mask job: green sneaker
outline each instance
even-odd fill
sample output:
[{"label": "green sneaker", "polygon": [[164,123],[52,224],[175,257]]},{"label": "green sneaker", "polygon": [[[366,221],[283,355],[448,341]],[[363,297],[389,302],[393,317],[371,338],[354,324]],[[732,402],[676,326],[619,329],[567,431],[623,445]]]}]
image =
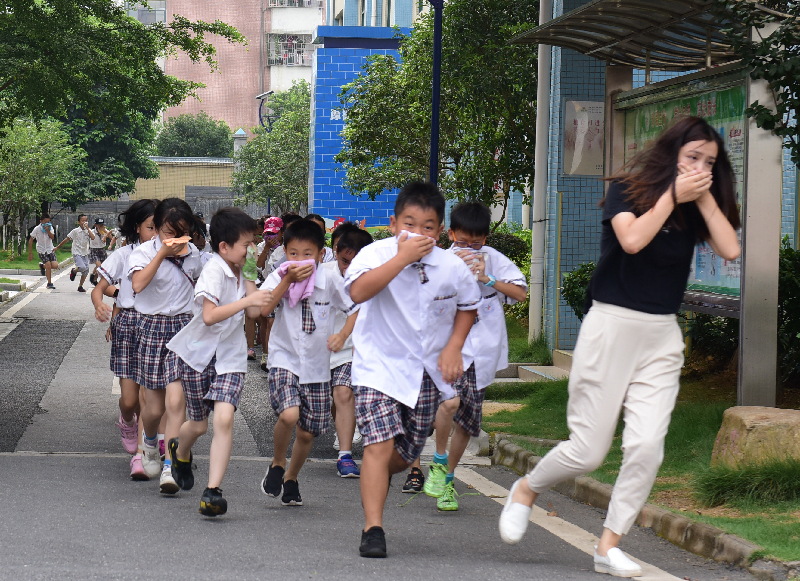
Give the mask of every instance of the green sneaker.
[{"label": "green sneaker", "polygon": [[457,493],[454,488],[453,481],[445,485],[443,493],[437,500],[437,508],[441,511],[457,511],[459,507],[457,499]]},{"label": "green sneaker", "polygon": [[447,468],[445,465],[433,462],[429,467],[429,474],[425,482],[423,489],[426,495],[437,498],[441,497],[445,489],[445,483],[447,472]]}]

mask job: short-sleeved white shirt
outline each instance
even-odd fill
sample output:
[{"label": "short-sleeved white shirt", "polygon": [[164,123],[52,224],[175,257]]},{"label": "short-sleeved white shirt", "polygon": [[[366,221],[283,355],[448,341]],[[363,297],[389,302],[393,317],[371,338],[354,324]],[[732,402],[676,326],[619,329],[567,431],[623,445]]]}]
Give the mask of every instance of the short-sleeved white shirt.
[{"label": "short-sleeved white shirt", "polygon": [[167,348],[173,351],[191,367],[197,371],[203,371],[216,353],[215,369],[217,374],[234,373],[243,373],[247,371],[247,344],[244,329],[244,310],[210,327],[203,322],[203,300],[208,299],[218,306],[230,304],[244,297],[246,293],[245,278],[240,270],[238,277],[220,255],[213,253],[202,271],[195,287],[194,317],[191,322],[172,338],[167,344]]},{"label": "short-sleeved white shirt", "polygon": [[[342,349],[338,352],[332,352],[330,355],[330,368],[333,369],[347,363],[352,361],[353,346],[352,333],[345,341]],[[358,305],[349,314],[345,314],[342,310],[336,309],[334,313],[335,322],[333,332],[333,334],[340,332],[343,328],[349,315],[356,311]],[[332,277],[338,277],[344,281],[337,262],[328,262],[330,263],[321,264],[320,267],[330,271]]]},{"label": "short-sleeved white shirt", "polygon": [[43,229],[41,224],[34,227],[30,234],[30,238],[35,238],[37,253],[44,254],[49,253],[54,251],[54,246],[53,241],[49,236],[48,232]]},{"label": "short-sleeved white shirt", "polygon": [[205,266],[210,260],[213,255],[214,254],[205,250],[201,250],[203,251],[199,251],[200,253],[201,266]]},{"label": "short-sleeved white shirt", "polygon": [[325,254],[324,255],[322,261],[322,263],[328,263],[335,262],[335,257],[334,253],[332,249],[328,247],[324,247]]},{"label": "short-sleeved white shirt", "polygon": [[72,255],[89,256],[89,251],[91,238],[88,231],[80,227],[77,227],[70,231],[67,237],[72,240]]},{"label": "short-sleeved white shirt", "polygon": [[[300,384],[330,382],[330,353],[327,347],[327,338],[333,334],[336,309],[349,314],[356,308],[343,289],[343,278],[327,269],[316,268],[314,290],[308,299],[316,329],[310,334],[302,330],[302,306],[299,301],[294,307],[289,307],[288,299],[284,296],[275,311],[275,319],[269,338],[268,364],[270,368],[275,367],[285,369],[298,376]],[[277,272],[272,272],[261,285],[261,289],[272,290],[277,287],[281,279]]]},{"label": "short-sleeved white shirt", "polygon": [[118,307],[124,309],[129,309],[134,307],[134,294],[131,280],[127,275],[131,253],[140,245],[138,243],[122,247],[111,254],[101,265],[97,271],[112,285],[118,285],[119,292],[116,301]]},{"label": "short-sleeved white shirt", "polygon": [[92,228],[92,232],[94,235],[94,239],[91,239],[89,243],[91,248],[97,249],[106,247],[107,239],[104,239],[102,234],[99,233],[96,228]]},{"label": "short-sleeved white shirt", "polygon": [[[173,316],[184,313],[191,313],[194,300],[194,287],[192,282],[198,278],[202,269],[199,252],[190,241],[182,268],[164,258],[148,286],[134,297],[134,308],[141,313],[151,315],[162,315]],[[155,257],[162,245],[161,239],[157,236],[150,241],[139,245],[131,254],[126,275],[131,280],[134,272],[144,269]]]},{"label": "short-sleeved white shirt", "polygon": [[269,257],[265,267],[264,272],[265,277],[271,273],[279,267],[282,263],[286,261],[285,248],[281,245],[274,249]]},{"label": "short-sleeved white shirt", "polygon": [[[517,301],[499,292],[494,288],[476,282],[483,296],[478,309],[478,317],[470,332],[471,346],[473,350],[478,389],[484,389],[493,382],[497,371],[508,367],[508,338],[503,304],[513,304]],[[486,273],[492,275],[500,282],[513,284],[528,290],[525,277],[515,264],[504,255],[493,248],[485,245],[481,251],[485,254]]]},{"label": "short-sleeved white shirt", "polygon": [[[419,261],[424,265],[428,283],[421,283],[419,272],[414,265],[408,265],[382,290],[374,297],[362,304],[353,334],[353,346],[352,384],[373,388],[412,408],[416,406],[422,382],[423,372],[427,371],[439,390],[445,393],[452,392],[452,385],[445,382],[438,368],[438,357],[452,335],[457,310],[476,310],[481,296],[471,271],[459,257],[435,246],[432,252]],[[361,250],[351,263],[345,275],[345,289],[348,293],[353,282],[363,274],[384,264],[397,254],[397,237],[374,242]],[[465,370],[472,362],[468,338],[461,353]]]}]

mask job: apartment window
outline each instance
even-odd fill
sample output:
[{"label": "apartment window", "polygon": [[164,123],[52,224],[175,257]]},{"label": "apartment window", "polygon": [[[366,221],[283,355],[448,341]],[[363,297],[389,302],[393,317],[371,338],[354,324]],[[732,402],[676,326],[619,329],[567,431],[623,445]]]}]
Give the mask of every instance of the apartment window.
[{"label": "apartment window", "polygon": [[360,26],[367,26],[366,19],[366,0],[360,0],[359,5],[359,9],[360,17],[359,15]]},{"label": "apartment window", "polygon": [[312,7],[317,8],[323,6],[323,0],[269,0],[268,5],[270,8],[275,7]]},{"label": "apartment window", "polygon": [[391,26],[391,18],[392,4],[392,0],[387,0],[386,5],[385,22],[385,26],[387,27]]},{"label": "apartment window", "polygon": [[314,52],[311,35],[298,34],[300,35],[271,33],[267,35],[268,59],[268,66],[311,66]]},{"label": "apartment window", "polygon": [[140,3],[126,2],[125,9],[128,16],[136,19],[143,24],[166,23],[166,0],[153,0],[148,2],[146,6]]}]

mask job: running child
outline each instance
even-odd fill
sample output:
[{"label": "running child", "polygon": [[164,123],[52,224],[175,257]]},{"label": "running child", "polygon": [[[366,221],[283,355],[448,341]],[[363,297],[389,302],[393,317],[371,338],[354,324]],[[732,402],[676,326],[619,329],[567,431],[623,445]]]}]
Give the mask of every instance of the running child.
[{"label": "running child", "polygon": [[158,443],[158,424],[166,410],[165,436],[167,440],[178,435],[179,428],[185,419],[185,403],[177,366],[168,364],[166,344],[192,319],[192,307],[194,303],[194,281],[200,276],[201,268],[199,252],[189,241],[194,218],[190,206],[183,200],[168,197],[156,206],[153,218],[157,236],[133,250],[129,260],[127,275],[131,282],[134,294],[134,307],[139,314],[138,330],[136,336],[137,365],[134,380],[145,389],[145,406],[141,413],[143,428],[142,440],[143,468],[150,478],[160,474],[160,492],[171,494],[176,493],[179,489],[172,476],[170,459],[166,458],[162,469]]},{"label": "running child", "polygon": [[414,181],[403,188],[397,197],[390,225],[394,237],[376,242],[363,249],[351,262],[345,277],[345,287],[353,301],[362,305],[353,335],[352,383],[355,396],[357,424],[363,436],[364,453],[361,468],[361,494],[365,517],[359,550],[362,557],[387,557],[382,518],[391,475],[405,470],[419,456],[434,420],[439,401],[439,391],[446,389],[463,374],[465,365],[462,351],[473,323],[481,295],[472,273],[463,260],[435,245],[443,229],[445,200],[435,185]]},{"label": "running child", "polygon": [[[98,284],[97,272],[102,262],[106,260],[107,256],[106,246],[108,242],[112,237],[111,231],[107,230],[105,226],[104,219],[96,217],[92,231],[93,236],[90,242],[90,262],[94,264],[95,268],[90,278],[90,282],[94,285]],[[112,244],[115,240],[111,240]]]},{"label": "running child", "polygon": [[47,278],[47,289],[56,289],[52,282],[52,270],[58,270],[58,263],[53,243],[55,234],[53,226],[50,221],[51,217],[48,213],[43,213],[40,218],[40,224],[33,228],[30,234],[28,244],[28,261],[33,261],[32,249],[32,245],[35,240],[36,247],[39,258],[39,266],[41,274]]},{"label": "running child", "polygon": [[[444,511],[458,511],[458,503],[453,483],[455,470],[472,436],[479,436],[482,420],[482,408],[486,387],[493,382],[496,372],[508,366],[508,341],[503,304],[511,304],[524,300],[527,294],[527,283],[524,275],[506,256],[485,244],[491,228],[491,213],[488,207],[479,202],[460,203],[451,211],[448,235],[452,243],[451,249],[471,267],[482,296],[478,309],[478,316],[468,338],[474,360],[473,365],[455,385],[453,391],[443,392],[442,401],[435,420],[436,450],[424,488],[426,495],[437,498],[437,509]],[[449,456],[447,450],[447,443],[452,429]]]},{"label": "running child", "polygon": [[[262,491],[268,496],[277,497],[282,494],[281,501],[284,506],[302,506],[303,502],[299,490],[298,475],[309,454],[314,437],[327,432],[330,412],[330,353],[327,347],[329,338],[333,333],[335,319],[333,309],[341,310],[349,315],[356,309],[344,292],[342,278],[329,270],[317,268],[324,254],[324,236],[317,224],[308,220],[300,220],[291,224],[284,232],[284,247],[288,261],[267,277],[261,288],[273,291],[271,302],[261,310],[265,316],[275,311],[275,320],[269,342],[269,385],[270,403],[278,418],[274,430],[274,458],[261,484]],[[296,436],[287,470],[286,457],[292,433],[296,426]]]},{"label": "running child", "polygon": [[[113,253],[98,268],[100,279],[90,295],[96,310],[95,317],[103,323],[110,319],[111,349],[110,369],[120,379],[119,418],[117,423],[124,449],[133,456],[130,461],[130,475],[132,480],[149,480],[150,476],[143,468],[139,434],[139,417],[141,413],[141,401],[144,395],[135,379],[138,368],[136,344],[137,329],[140,323],[140,317],[134,307],[134,295],[131,282],[127,276],[131,254],[140,244],[148,242],[156,236],[154,217],[156,202],[146,199],[136,201],[125,211],[120,214],[118,219],[120,232],[129,242]],[[103,298],[109,288],[116,286],[114,309],[104,303]]]},{"label": "running child", "polygon": [[70,281],[74,281],[78,272],[81,276],[77,292],[86,292],[83,286],[88,275],[89,267],[90,241],[94,239],[95,235],[88,226],[88,217],[84,214],[80,214],[78,218],[78,226],[69,232],[65,238],[59,245],[55,247],[55,251],[59,250],[61,246],[69,240],[73,241],[71,248],[75,267],[71,268],[70,277]]},{"label": "running child", "polygon": [[[332,410],[337,434],[334,446],[338,451],[337,472],[341,478],[360,478],[360,472],[352,456],[352,449],[355,442],[356,427],[355,416],[355,403],[351,382],[351,366],[353,351],[351,334],[355,323],[355,317],[347,317],[342,311],[335,311],[334,333],[328,340],[328,348],[331,352],[331,380],[333,403]],[[373,242],[372,236],[365,230],[360,229],[356,224],[345,222],[336,228],[332,234],[332,243],[336,249],[336,261],[322,265],[324,268],[343,278],[346,270],[360,250]]]},{"label": "running child", "polygon": [[180,374],[177,383],[182,386],[189,418],[180,428],[178,436],[167,441],[173,478],[183,490],[190,490],[194,484],[191,449],[198,438],[207,432],[209,413],[214,412],[214,428],[211,446],[208,483],[201,497],[199,513],[211,517],[227,513],[227,503],[220,488],[229,462],[232,448],[234,412],[238,406],[247,366],[246,343],[243,325],[245,309],[253,316],[260,314],[261,307],[267,305],[273,295],[270,291],[258,290],[254,280],[245,279],[243,268],[248,248],[253,244],[257,223],[239,208],[222,208],[210,220],[211,246],[214,252],[200,275],[194,290],[195,312],[192,321],[172,338],[167,345],[171,364],[176,364]]}]

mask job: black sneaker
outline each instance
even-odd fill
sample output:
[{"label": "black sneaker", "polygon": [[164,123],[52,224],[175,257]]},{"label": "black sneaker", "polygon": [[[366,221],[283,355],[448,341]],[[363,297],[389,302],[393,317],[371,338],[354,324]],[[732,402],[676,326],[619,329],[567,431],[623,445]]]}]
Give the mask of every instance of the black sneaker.
[{"label": "black sneaker", "polygon": [[381,527],[375,526],[364,532],[362,532],[361,541],[359,549],[361,557],[370,558],[387,558],[386,544],[384,531]]},{"label": "black sneaker", "polygon": [[42,276],[46,276],[46,272],[44,264],[41,262],[39,262],[39,267],[41,275]]},{"label": "black sneaker", "polygon": [[302,506],[303,504],[299,489],[299,483],[295,480],[289,480],[283,482],[283,494],[281,500],[282,505],[287,506]]},{"label": "black sneaker", "polygon": [[47,289],[54,290],[56,288],[53,283],[48,283],[46,286]]},{"label": "black sneaker", "polygon": [[276,498],[281,494],[283,484],[283,480],[285,469],[279,466],[270,466],[261,484],[261,488],[263,493],[269,496]]},{"label": "black sneaker", "polygon": [[77,289],[77,292],[85,293],[87,291],[81,286],[80,285]]},{"label": "black sneaker", "polygon": [[69,275],[70,281],[74,281],[76,276],[76,272],[75,268],[72,268]]},{"label": "black sneaker", "polygon": [[93,286],[97,286],[98,283],[97,276],[96,274],[91,274],[89,278],[90,281]]},{"label": "black sneaker", "polygon": [[423,490],[425,479],[423,472],[419,468],[413,467],[407,475],[407,478],[402,488],[402,493],[418,493]]},{"label": "black sneaker", "polygon": [[190,461],[180,461],[177,457],[177,452],[179,441],[177,437],[169,440],[168,445],[168,449],[171,462],[171,469],[172,477],[181,489],[186,490],[191,490],[194,484],[194,477],[192,469],[192,455],[190,451]]},{"label": "black sneaker", "polygon": [[199,513],[205,516],[213,517],[225,514],[227,511],[227,502],[222,496],[222,492],[220,488],[206,488],[203,493],[200,503]]}]

